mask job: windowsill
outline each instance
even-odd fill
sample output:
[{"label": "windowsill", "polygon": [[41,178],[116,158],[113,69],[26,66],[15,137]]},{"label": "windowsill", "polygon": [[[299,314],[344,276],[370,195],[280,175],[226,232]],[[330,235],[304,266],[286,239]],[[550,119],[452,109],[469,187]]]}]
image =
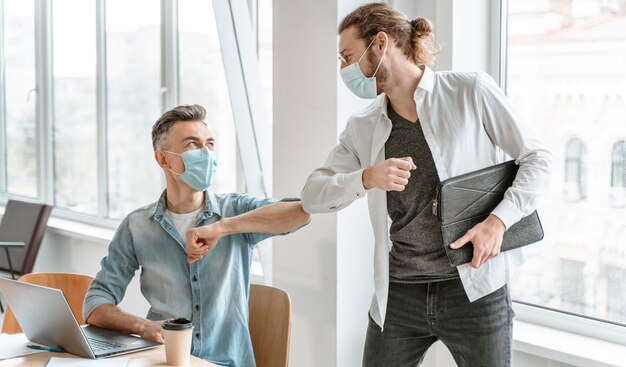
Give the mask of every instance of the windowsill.
[{"label": "windowsill", "polygon": [[513,336],[513,349],[518,351],[550,360],[582,367],[618,367],[623,366],[626,359],[626,346],[559,330],[522,321],[515,321]]},{"label": "windowsill", "polygon": [[115,234],[115,230],[110,228],[89,224],[79,222],[54,216],[51,216],[48,221],[48,229],[57,234],[73,238],[85,240],[100,244],[108,245]]}]

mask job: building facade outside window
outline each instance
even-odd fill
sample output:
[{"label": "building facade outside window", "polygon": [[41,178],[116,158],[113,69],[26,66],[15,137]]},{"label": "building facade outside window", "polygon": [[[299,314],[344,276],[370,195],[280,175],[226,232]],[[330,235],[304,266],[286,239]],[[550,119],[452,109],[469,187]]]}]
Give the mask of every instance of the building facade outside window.
[{"label": "building facade outside window", "polygon": [[527,247],[528,260],[516,274],[511,285],[513,300],[622,325],[626,325],[626,298],[622,296],[626,285],[626,206],[619,204],[613,190],[623,188],[624,176],[623,146],[621,142],[626,134],[626,88],[626,1],[546,0],[508,0],[508,25],[505,84],[509,98],[524,120],[539,133],[554,155],[554,170],[550,186],[538,209],[545,232],[545,240]]},{"label": "building facade outside window", "polygon": [[611,186],[618,188],[626,188],[626,141],[619,141],[613,145],[612,159]]},{"label": "building facade outside window", "polygon": [[586,148],[583,142],[577,138],[569,140],[566,147],[565,168],[565,175],[564,196],[565,200],[574,202],[586,199],[586,159]]}]

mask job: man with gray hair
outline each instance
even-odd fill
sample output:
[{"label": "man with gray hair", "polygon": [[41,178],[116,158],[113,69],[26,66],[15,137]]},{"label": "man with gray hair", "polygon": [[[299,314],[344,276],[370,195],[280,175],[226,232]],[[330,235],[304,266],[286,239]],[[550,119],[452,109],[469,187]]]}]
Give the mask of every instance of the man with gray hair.
[{"label": "man with gray hair", "polygon": [[[155,160],[164,171],[167,187],[158,201],[133,211],[123,220],[109,246],[108,254],[101,262],[101,268],[86,294],[83,310],[85,320],[92,325],[133,333],[152,340],[163,342],[161,325],[164,319],[185,317],[194,323],[192,354],[220,365],[229,366],[255,366],[255,361],[248,329],[248,316],[249,274],[254,246],[259,242],[276,234],[288,233],[308,223],[310,216],[304,212],[299,202],[276,202],[272,199],[260,199],[242,193],[216,194],[209,190],[216,172],[215,139],[204,122],[205,109],[198,105],[182,105],[164,113],[153,126],[152,139]],[[117,306],[124,296],[127,286],[139,268],[142,293],[151,306],[146,318],[130,315]],[[190,248],[197,244],[200,237],[212,239],[210,243],[201,243],[196,249],[201,255],[185,253],[185,242]]]}]

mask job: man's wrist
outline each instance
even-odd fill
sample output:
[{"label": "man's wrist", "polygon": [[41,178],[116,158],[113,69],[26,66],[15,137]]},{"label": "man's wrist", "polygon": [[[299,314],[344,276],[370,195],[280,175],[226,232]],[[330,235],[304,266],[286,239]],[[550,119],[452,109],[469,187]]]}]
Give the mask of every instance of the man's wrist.
[{"label": "man's wrist", "polygon": [[490,214],[487,219],[489,220],[490,225],[494,226],[497,230],[503,233],[506,231],[506,226],[502,220],[497,216],[493,214]]},{"label": "man's wrist", "polygon": [[236,218],[224,218],[215,223],[215,229],[219,237],[222,237],[236,232],[235,228],[236,226]]},{"label": "man's wrist", "polygon": [[364,169],[362,175],[362,179],[363,187],[367,190],[371,189],[372,187],[370,184],[370,171],[371,167],[369,167]]},{"label": "man's wrist", "polygon": [[142,335],[148,328],[148,326],[150,321],[146,319],[137,318],[134,323],[133,330],[133,332],[139,335]]}]

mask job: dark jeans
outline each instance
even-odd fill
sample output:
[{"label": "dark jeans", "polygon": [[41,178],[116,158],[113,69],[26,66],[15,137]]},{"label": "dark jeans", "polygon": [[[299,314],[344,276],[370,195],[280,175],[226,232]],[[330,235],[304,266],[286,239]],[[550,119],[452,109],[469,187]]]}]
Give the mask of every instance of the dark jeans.
[{"label": "dark jeans", "polygon": [[390,283],[386,318],[383,332],[370,316],[365,344],[363,360],[363,367],[415,367],[420,365],[428,348],[439,339],[445,344],[460,367],[505,367],[511,365],[512,321],[514,316],[509,292],[506,286],[480,299],[470,303],[459,279],[421,284],[410,284]]}]

